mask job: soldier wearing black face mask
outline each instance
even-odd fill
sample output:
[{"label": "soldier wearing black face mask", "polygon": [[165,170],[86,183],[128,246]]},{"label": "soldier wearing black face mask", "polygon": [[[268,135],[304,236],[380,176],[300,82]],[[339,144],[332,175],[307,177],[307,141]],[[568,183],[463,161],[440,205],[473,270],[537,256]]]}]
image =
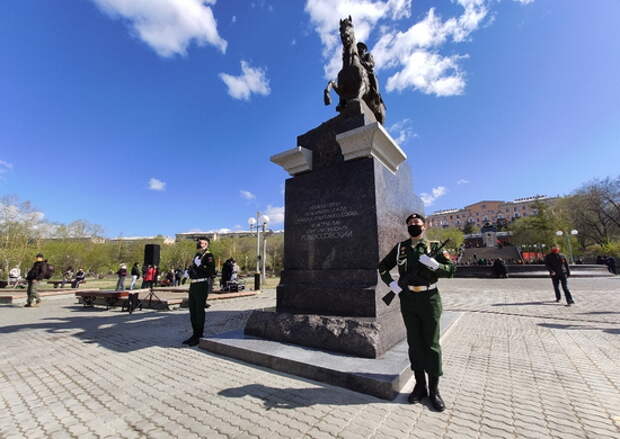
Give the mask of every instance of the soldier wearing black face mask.
[{"label": "soldier wearing black face mask", "polygon": [[[431,243],[424,239],[425,219],[421,214],[411,214],[406,221],[411,238],[396,245],[380,263],[378,267],[382,280],[399,296],[402,316],[406,327],[411,366],[417,383],[409,397],[410,404],[420,402],[424,397],[429,396],[431,404],[436,411],[443,411],[446,407],[438,391],[438,382],[442,372],[439,322],[442,310],[441,300],[437,286],[437,282],[440,277],[453,277],[455,268],[446,251],[432,258],[429,254],[437,252],[439,244]],[[396,282],[390,275],[390,270],[398,265],[399,278]],[[426,375],[428,373],[429,383],[427,390]]]},{"label": "soldier wearing black face mask", "polygon": [[188,302],[193,333],[194,334],[182,343],[192,346],[198,345],[203,333],[205,318],[205,308],[208,295],[212,290],[213,280],[216,275],[215,262],[213,254],[208,251],[209,241],[208,237],[199,237],[196,244],[197,250],[189,269],[190,283]]}]

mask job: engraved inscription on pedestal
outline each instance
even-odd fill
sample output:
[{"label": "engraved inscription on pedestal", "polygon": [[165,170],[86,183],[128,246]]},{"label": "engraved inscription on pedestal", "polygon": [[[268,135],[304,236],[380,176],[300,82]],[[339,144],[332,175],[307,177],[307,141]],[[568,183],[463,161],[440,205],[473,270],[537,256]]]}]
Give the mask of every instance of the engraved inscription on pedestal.
[{"label": "engraved inscription on pedestal", "polygon": [[339,201],[333,201],[331,202],[314,204],[308,207],[302,215],[294,221],[298,225],[306,225],[306,230],[301,236],[301,241],[309,241],[331,239],[343,240],[344,239],[353,238],[353,228],[344,220],[359,216],[359,212],[345,205]]}]

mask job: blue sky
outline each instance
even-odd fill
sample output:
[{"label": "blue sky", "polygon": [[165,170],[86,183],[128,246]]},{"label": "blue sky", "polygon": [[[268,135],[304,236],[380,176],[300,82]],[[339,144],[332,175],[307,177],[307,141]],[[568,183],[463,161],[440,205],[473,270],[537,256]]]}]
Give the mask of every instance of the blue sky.
[{"label": "blue sky", "polygon": [[107,236],[170,234],[184,231],[244,227],[258,208],[280,222],[283,209],[283,183],[288,174],[269,161],[269,156],[295,146],[295,138],[336,114],[334,108],[322,105],[322,88],[338,68],[337,19],[351,13],[358,38],[367,42],[377,62],[378,74],[388,111],[385,125],[407,153],[414,175],[415,192],[424,194],[427,212],[465,205],[483,199],[507,200],[538,194],[567,194],[587,180],[620,174],[620,36],[617,30],[619,1],[495,0],[417,1],[401,0],[56,0],[9,0],[0,19],[0,195],[14,194],[33,203],[51,221],[68,222],[80,218],[103,226]]}]

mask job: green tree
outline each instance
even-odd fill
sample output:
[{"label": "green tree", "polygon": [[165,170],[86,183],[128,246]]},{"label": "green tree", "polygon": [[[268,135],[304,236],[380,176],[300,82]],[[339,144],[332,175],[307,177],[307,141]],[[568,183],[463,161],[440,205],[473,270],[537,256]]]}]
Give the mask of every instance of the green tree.
[{"label": "green tree", "polygon": [[540,201],[535,201],[534,206],[537,213],[532,216],[519,218],[512,222],[508,227],[512,234],[512,242],[517,245],[534,244],[544,244],[548,247],[556,243],[563,245],[563,241],[557,237],[555,232],[559,230],[566,230],[568,226],[559,213],[555,211],[548,205]]},{"label": "green tree", "polygon": [[620,177],[613,179],[594,180],[583,185],[560,203],[565,216],[572,227],[579,231],[578,239],[582,248],[590,244],[596,244],[600,246],[605,246],[620,238]]},{"label": "green tree", "polygon": [[448,239],[450,240],[446,245],[446,250],[455,250],[461,247],[464,241],[464,233],[460,229],[452,227],[447,228],[432,228],[428,229],[425,233],[425,237],[430,240],[434,240],[442,242]]},{"label": "green tree", "polygon": [[477,232],[475,227],[473,223],[469,222],[467,222],[463,228],[463,232],[465,235],[472,234]]}]

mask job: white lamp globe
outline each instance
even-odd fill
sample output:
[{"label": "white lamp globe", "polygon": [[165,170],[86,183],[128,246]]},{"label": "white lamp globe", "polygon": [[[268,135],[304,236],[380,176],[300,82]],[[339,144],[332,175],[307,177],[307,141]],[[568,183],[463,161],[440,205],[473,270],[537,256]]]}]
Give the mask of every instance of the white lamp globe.
[{"label": "white lamp globe", "polygon": [[262,223],[265,224],[269,223],[269,219],[270,220],[268,216],[266,215],[262,215],[261,218],[260,217]]},{"label": "white lamp globe", "polygon": [[257,222],[255,218],[254,217],[250,217],[248,220],[248,224],[251,226],[254,226],[256,223]]}]

